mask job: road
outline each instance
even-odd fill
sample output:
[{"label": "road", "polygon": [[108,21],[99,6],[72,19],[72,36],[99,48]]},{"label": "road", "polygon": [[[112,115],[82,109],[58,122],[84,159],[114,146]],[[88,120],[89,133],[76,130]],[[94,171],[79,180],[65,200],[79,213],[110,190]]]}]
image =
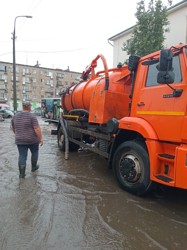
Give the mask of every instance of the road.
[{"label": "road", "polygon": [[119,187],[110,169],[108,169],[106,161],[101,157],[86,151],[70,153],[68,161],[64,159],[64,153],[60,151],[57,146],[56,136],[50,134],[51,125],[44,122],[39,118],[45,143],[40,149],[39,163],[40,167],[38,171],[31,174],[30,153],[27,160],[26,179],[19,179],[17,163],[18,155],[13,133],[10,129],[10,118],[0,122],[0,133],[1,137],[0,144],[0,250],[7,250],[124,250],[164,249],[172,250],[177,249],[182,250],[187,249],[187,191],[168,188],[162,188],[146,197],[136,197],[126,192]]}]

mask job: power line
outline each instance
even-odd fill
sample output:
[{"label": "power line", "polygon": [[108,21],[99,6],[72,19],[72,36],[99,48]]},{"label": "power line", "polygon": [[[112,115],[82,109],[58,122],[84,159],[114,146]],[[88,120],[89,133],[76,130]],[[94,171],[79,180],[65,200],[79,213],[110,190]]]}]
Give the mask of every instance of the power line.
[{"label": "power line", "polygon": [[[36,9],[42,1],[42,0],[37,1],[39,0],[35,0],[31,3],[30,8],[29,6],[26,12],[26,14],[28,14],[32,15]],[[24,20],[23,18],[21,21],[20,19],[21,24],[18,28],[18,31],[23,27],[26,22],[25,18]],[[34,3],[35,1],[36,3],[37,4]],[[32,6],[33,4],[33,8]]]},{"label": "power line", "polygon": [[[21,51],[17,50],[16,53],[31,53],[35,54],[33,53],[40,54],[51,54],[62,53],[73,52],[86,50],[91,48],[93,47],[88,47],[90,48],[81,48],[68,50],[54,51]],[[9,55],[7,54],[12,54],[12,52],[6,52],[2,54],[0,54],[0,56]]]}]

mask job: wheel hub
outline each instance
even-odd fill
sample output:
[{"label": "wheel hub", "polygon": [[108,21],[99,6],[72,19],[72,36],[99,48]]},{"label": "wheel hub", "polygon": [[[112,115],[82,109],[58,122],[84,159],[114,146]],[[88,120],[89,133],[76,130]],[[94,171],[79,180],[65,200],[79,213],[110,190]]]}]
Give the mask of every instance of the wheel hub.
[{"label": "wheel hub", "polygon": [[136,182],[140,177],[141,172],[140,165],[136,157],[132,155],[126,155],[125,158],[122,159],[120,166],[120,174],[124,180],[128,181],[129,182]]}]

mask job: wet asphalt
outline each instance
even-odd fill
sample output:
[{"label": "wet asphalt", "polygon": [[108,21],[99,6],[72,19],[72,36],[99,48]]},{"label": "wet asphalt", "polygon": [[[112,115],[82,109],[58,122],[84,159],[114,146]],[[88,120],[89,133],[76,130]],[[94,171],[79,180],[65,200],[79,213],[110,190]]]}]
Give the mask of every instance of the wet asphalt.
[{"label": "wet asphalt", "polygon": [[68,161],[64,159],[64,153],[58,150],[56,136],[50,134],[50,130],[54,127],[50,124],[46,123],[39,117],[41,127],[44,139],[44,144],[40,149],[39,163],[41,167],[35,173],[31,173],[30,152],[27,159],[26,179],[19,179],[18,166],[17,167],[18,154],[14,139],[14,135],[10,128],[10,118],[0,122],[0,241],[0,250],[104,250],[114,250],[165,249],[172,250],[176,249],[183,250],[187,249],[187,191],[170,188],[161,188],[146,197],[136,197],[126,192],[119,187],[113,175],[112,170],[107,168],[107,163],[105,159],[91,152],[85,151],[70,153]]}]

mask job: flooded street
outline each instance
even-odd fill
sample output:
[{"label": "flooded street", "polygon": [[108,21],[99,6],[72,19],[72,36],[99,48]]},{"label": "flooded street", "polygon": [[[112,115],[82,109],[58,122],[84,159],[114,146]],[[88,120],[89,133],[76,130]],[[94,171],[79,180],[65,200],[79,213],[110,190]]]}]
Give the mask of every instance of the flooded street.
[{"label": "flooded street", "polygon": [[112,174],[112,170],[107,168],[107,163],[102,157],[90,152],[78,152],[70,153],[68,161],[64,159],[64,153],[60,151],[57,146],[56,136],[49,134],[53,125],[46,124],[39,117],[44,140],[44,144],[40,149],[39,163],[41,167],[35,173],[31,173],[30,154],[28,156],[26,172],[26,178],[20,180],[17,165],[18,153],[14,141],[14,135],[10,128],[10,119],[0,122],[0,204],[0,250],[7,250],[93,250],[108,250],[165,249],[172,250],[176,249],[183,250],[187,249],[187,191],[166,188],[159,192],[155,192],[147,197],[137,197],[123,191],[118,185]]}]

